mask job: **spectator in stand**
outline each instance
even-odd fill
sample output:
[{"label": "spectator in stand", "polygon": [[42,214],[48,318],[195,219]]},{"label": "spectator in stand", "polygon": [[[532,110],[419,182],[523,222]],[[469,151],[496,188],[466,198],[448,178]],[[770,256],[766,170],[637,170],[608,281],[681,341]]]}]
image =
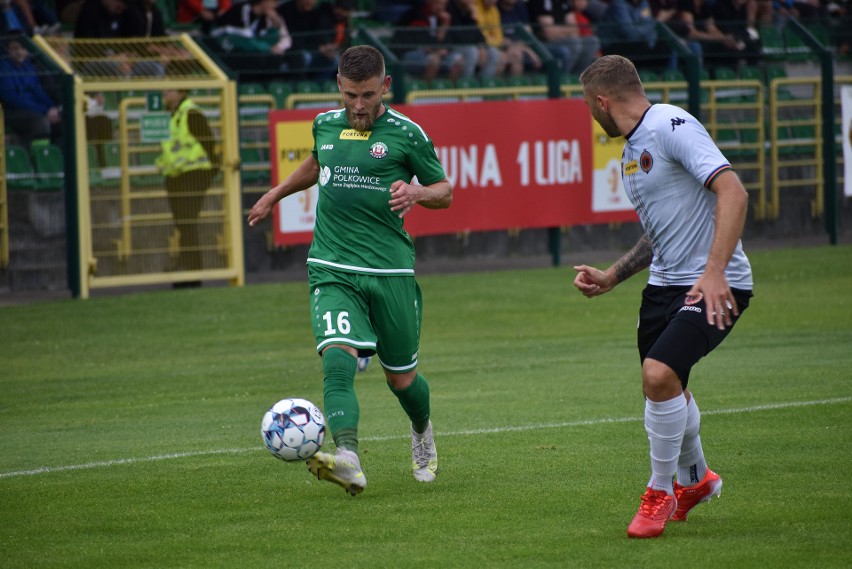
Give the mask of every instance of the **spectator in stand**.
[{"label": "spectator in stand", "polygon": [[31,59],[23,40],[19,38],[11,38],[5,42],[5,56],[0,59],[0,104],[2,104],[6,128],[16,134],[22,146],[29,149],[34,139],[49,139],[55,143],[60,141],[62,135],[61,108],[58,93],[48,93],[51,86],[42,83],[40,71]]},{"label": "spectator in stand", "polygon": [[529,69],[537,71],[541,69],[543,64],[539,56],[519,35],[516,31],[517,26],[521,26],[531,33],[530,19],[526,1],[522,0],[498,0],[497,4],[506,41],[518,46],[523,50],[523,70]]},{"label": "spectator in stand", "polygon": [[33,36],[33,29],[26,15],[19,5],[10,0],[0,0],[0,36],[13,35],[17,34],[29,36]]},{"label": "spectator in stand", "polygon": [[[704,59],[705,47],[712,51],[713,46],[717,46],[720,50],[737,52],[742,50],[744,45],[736,41],[734,37],[725,34],[715,26],[707,5],[701,0],[678,0],[678,12],[667,22],[677,34],[681,36],[686,46],[696,57],[700,66],[704,66]],[[677,55],[673,52],[671,68],[677,68]]]},{"label": "spectator in stand", "polygon": [[505,61],[498,47],[488,44],[479,26],[475,4],[475,0],[452,0],[448,7],[453,24],[450,34],[450,43],[475,47],[476,58],[465,58],[465,68],[462,73],[462,77],[473,77],[478,68],[483,78],[493,78],[505,68]]},{"label": "spectator in stand", "polygon": [[564,73],[580,73],[598,57],[600,49],[600,40],[593,34],[584,36],[580,34],[576,16],[569,0],[530,0],[528,7],[530,16],[535,33],[548,49],[560,62],[560,67]]},{"label": "spectator in stand", "polygon": [[288,71],[290,67],[289,59],[285,56],[293,44],[287,25],[277,12],[275,0],[248,0],[234,5],[217,20],[212,35],[226,52],[242,54],[256,54],[253,58],[240,57],[239,65],[244,69],[255,69],[260,72]]},{"label": "spectator in stand", "polygon": [[55,12],[51,7],[47,5],[46,0],[12,0],[12,3],[17,7],[25,22],[27,28],[31,30],[33,34],[38,34],[48,36],[57,34],[60,30],[61,26]]},{"label": "spectator in stand", "polygon": [[476,19],[480,30],[488,45],[500,51],[501,55],[501,62],[497,74],[502,74],[507,68],[512,76],[522,75],[524,71],[524,56],[527,51],[531,52],[532,56],[537,57],[532,49],[528,47],[525,43],[509,40],[504,33],[500,11],[497,5],[497,0],[476,0],[475,6],[476,12]]},{"label": "spectator in stand", "polygon": [[[130,8],[137,12],[137,17],[142,23],[142,37],[153,38],[161,38],[167,36],[164,17],[160,8],[157,4],[157,0],[136,0]],[[168,47],[161,43],[151,42],[147,49],[140,48],[137,57],[146,59],[134,65],[133,75],[161,77],[164,75],[164,62],[168,60],[169,52]],[[159,57],[163,61],[156,61]]]},{"label": "spectator in stand", "polygon": [[[129,9],[129,0],[86,0],[81,9],[75,26],[74,39],[91,39],[102,40],[144,37],[145,23],[140,12],[134,9]],[[123,75],[128,76],[132,73],[134,53],[118,43],[100,42],[77,42],[73,47],[75,54],[89,59],[79,66],[85,74],[105,76]]]},{"label": "spectator in stand", "polygon": [[747,63],[751,65],[757,64],[761,56],[762,45],[756,27],[760,17],[760,6],[758,0],[716,0],[710,6],[710,13],[716,26],[724,33],[733,37],[743,46],[738,55],[746,59]]},{"label": "spectator in stand", "polygon": [[176,22],[183,24],[197,24],[202,34],[207,35],[211,32],[216,19],[221,16],[231,8],[232,4],[232,0],[179,0],[176,16]]},{"label": "spectator in stand", "polygon": [[134,37],[142,37],[144,30],[144,24],[138,12],[134,10],[128,10],[129,0],[86,0],[81,9],[74,29],[74,39],[114,39]]},{"label": "spectator in stand", "polygon": [[351,45],[351,23],[352,13],[355,7],[355,0],[334,0],[330,2],[321,3],[320,8],[324,13],[323,19],[326,27],[332,31],[327,41],[319,46],[319,51],[327,58],[334,61],[335,73],[340,54]]},{"label": "spectator in stand", "polygon": [[[589,0],[573,0],[572,10],[568,15],[568,19],[576,25],[581,38],[595,36],[592,22],[586,11],[590,4]],[[598,51],[595,55],[600,56],[599,45],[599,39],[595,38],[598,44]]]},{"label": "spectator in stand", "polygon": [[334,35],[334,24],[328,17],[328,12],[318,8],[316,0],[290,0],[281,4],[277,8],[277,12],[288,28],[295,31],[293,35],[292,57],[297,67],[322,76],[336,77],[336,53],[332,53],[329,58],[321,47],[332,42]]},{"label": "spectator in stand", "polygon": [[390,42],[399,55],[407,71],[413,75],[422,77],[425,81],[432,81],[441,73],[446,73],[452,81],[460,78],[471,60],[476,61],[478,51],[475,46],[452,49],[446,45],[448,41],[452,18],[447,9],[448,0],[426,0],[415,5],[402,15],[397,29]]},{"label": "spectator in stand", "polygon": [[637,68],[642,66],[663,68],[671,66],[671,51],[662,41],[658,41],[655,18],[648,0],[611,0],[598,25],[598,35],[601,39],[603,52],[607,54],[617,54],[629,57],[636,62]]}]

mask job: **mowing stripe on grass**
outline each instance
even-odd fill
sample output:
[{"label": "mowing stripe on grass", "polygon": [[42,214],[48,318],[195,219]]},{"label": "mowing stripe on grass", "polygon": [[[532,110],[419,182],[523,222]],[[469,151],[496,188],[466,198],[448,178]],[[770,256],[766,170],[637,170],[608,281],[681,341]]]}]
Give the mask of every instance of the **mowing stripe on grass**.
[{"label": "mowing stripe on grass", "polygon": [[[147,457],[118,459],[94,462],[82,464],[51,467],[42,467],[35,469],[0,473],[0,479],[96,468],[191,457],[241,453],[262,450],[264,447],[253,447],[172,453]],[[560,428],[643,421],[643,417],[624,417],[620,418],[604,418],[555,423],[509,426],[436,433],[438,437],[491,434]],[[702,416],[713,415],[738,414],[820,405],[838,404],[852,401],[852,396],[829,399],[779,403],[728,409],[702,410]],[[410,436],[406,435],[363,437],[361,441],[381,441],[406,439]]]}]

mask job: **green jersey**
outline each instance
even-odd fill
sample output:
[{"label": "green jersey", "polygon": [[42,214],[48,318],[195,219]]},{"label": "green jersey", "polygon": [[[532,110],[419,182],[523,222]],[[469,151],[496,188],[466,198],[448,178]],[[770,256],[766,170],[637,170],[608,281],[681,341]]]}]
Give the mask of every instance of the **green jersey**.
[{"label": "green jersey", "polygon": [[407,183],[415,176],[421,185],[430,185],[447,177],[436,155],[433,144],[421,127],[402,114],[387,107],[385,112],[377,118],[371,131],[357,131],[350,126],[344,109],[328,111],[317,116],[313,124],[314,146],[312,152],[320,167],[318,186],[319,194],[313,240],[307,259],[308,264],[317,264],[339,271],[392,276],[414,274],[414,246],[397,212],[392,212],[389,205],[391,184],[399,179]]}]

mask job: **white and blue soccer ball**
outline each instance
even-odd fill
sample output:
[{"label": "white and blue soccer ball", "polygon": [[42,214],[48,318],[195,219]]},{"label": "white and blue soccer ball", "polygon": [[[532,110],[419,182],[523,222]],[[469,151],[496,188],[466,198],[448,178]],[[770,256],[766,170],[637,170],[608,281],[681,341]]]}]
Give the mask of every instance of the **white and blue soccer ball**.
[{"label": "white and blue soccer ball", "polygon": [[303,461],[313,456],[322,446],[326,431],[325,419],[321,410],[310,401],[299,398],[289,398],[276,402],[263,416],[261,428],[261,434],[266,447],[275,457],[288,462]]}]

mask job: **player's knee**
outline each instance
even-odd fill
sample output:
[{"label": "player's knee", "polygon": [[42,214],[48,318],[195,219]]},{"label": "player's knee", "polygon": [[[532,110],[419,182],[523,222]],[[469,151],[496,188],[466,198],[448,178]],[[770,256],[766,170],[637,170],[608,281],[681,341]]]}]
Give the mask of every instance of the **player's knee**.
[{"label": "player's knee", "polygon": [[409,387],[416,377],[417,372],[416,369],[400,374],[392,373],[385,370],[386,379],[388,385],[391,389],[396,391],[403,390]]},{"label": "player's knee", "polygon": [[333,346],[324,351],[322,357],[322,361],[325,379],[326,384],[333,384],[338,382],[349,383],[353,382],[357,366],[357,357],[344,348]]},{"label": "player's knee", "polygon": [[663,401],[674,398],[682,393],[682,386],[679,378],[673,369],[664,363],[650,358],[646,358],[642,366],[643,391],[646,397],[654,401]]}]

